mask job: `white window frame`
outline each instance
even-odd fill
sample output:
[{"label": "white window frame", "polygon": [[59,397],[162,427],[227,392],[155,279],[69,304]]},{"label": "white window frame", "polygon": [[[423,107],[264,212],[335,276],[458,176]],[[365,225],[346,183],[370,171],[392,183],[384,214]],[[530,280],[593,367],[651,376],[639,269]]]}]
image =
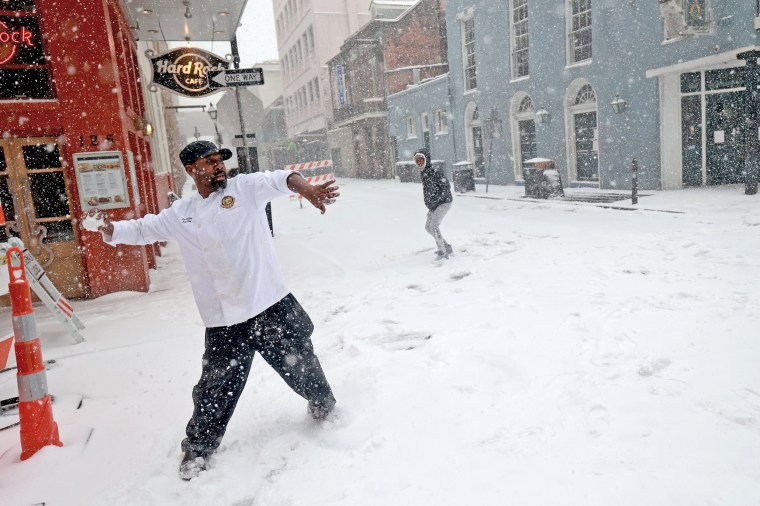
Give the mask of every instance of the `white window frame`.
[{"label": "white window frame", "polygon": [[[567,66],[591,62],[593,57],[593,7],[592,0],[567,0],[566,5],[566,20],[567,24],[566,29],[567,39],[566,37]],[[581,45],[576,46],[576,34],[587,29],[590,34],[588,47],[589,53],[587,58],[576,59],[576,49],[587,46]],[[585,4],[589,5],[587,9],[574,13],[573,10],[576,3],[581,9]]]},{"label": "white window frame", "polygon": [[[474,8],[469,8],[458,16],[460,22],[461,38],[461,45],[463,60],[463,88],[465,93],[473,91],[477,89],[477,69]],[[472,39],[470,43],[466,42],[468,33],[472,33]],[[470,66],[468,56],[472,56],[472,63]]]},{"label": "white window frame", "polygon": [[430,125],[429,116],[427,112],[425,112],[421,114],[421,119],[422,131],[423,133],[431,131],[430,130]]},{"label": "white window frame", "polygon": [[[529,75],[529,31],[528,18],[529,14],[528,5],[528,0],[510,0],[510,34],[511,76],[513,80],[528,77]],[[521,73],[520,59],[518,55],[525,55],[525,63],[526,71]],[[521,29],[524,32],[520,33]]]},{"label": "white window frame", "polygon": [[407,133],[407,138],[410,139],[417,138],[417,124],[415,116],[409,116],[406,121]]},{"label": "white window frame", "polygon": [[446,109],[437,109],[435,113],[436,135],[442,135],[448,133],[448,113]]}]

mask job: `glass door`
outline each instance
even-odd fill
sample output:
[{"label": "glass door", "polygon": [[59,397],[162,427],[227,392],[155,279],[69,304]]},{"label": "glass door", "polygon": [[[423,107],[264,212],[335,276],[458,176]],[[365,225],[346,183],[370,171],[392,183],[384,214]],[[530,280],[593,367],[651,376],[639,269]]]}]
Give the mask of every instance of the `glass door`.
[{"label": "glass door", "polygon": [[576,161],[577,181],[599,182],[598,153],[595,143],[596,138],[597,120],[596,112],[588,112],[586,113],[578,113],[574,115],[576,154]]},{"label": "glass door", "polygon": [[707,185],[713,185],[737,183],[743,182],[744,160],[744,145],[741,127],[741,122],[744,118],[743,101],[744,92],[706,94],[706,102],[707,116],[706,120],[707,141],[706,145],[707,161]]}]

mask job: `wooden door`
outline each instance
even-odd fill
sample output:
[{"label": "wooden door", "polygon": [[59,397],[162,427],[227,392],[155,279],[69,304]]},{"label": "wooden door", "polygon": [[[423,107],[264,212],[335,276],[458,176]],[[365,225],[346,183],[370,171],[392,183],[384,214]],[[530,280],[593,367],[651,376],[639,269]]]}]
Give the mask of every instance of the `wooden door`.
[{"label": "wooden door", "polygon": [[61,149],[55,138],[24,138],[18,139],[0,140],[0,198],[7,222],[0,234],[0,240],[5,240],[9,235],[19,237],[45,270],[51,280],[66,298],[81,298],[86,296],[87,281],[78,239],[78,231],[72,220],[77,214],[72,204],[70,183],[63,166]]}]

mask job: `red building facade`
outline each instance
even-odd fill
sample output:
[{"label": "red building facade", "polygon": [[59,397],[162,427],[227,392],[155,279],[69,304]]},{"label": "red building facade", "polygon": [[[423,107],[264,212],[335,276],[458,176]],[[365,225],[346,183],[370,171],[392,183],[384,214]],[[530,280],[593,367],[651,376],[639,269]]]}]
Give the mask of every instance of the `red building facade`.
[{"label": "red building facade", "polygon": [[149,284],[148,270],[155,265],[156,247],[111,247],[103,244],[98,234],[82,231],[77,220],[89,207],[105,208],[112,219],[134,218],[159,211],[169,203],[156,199],[173,189],[170,173],[155,175],[136,43],[117,0],[0,0],[0,187],[0,200],[8,222],[0,237],[19,236],[65,297],[90,298],[121,290],[147,291]]}]

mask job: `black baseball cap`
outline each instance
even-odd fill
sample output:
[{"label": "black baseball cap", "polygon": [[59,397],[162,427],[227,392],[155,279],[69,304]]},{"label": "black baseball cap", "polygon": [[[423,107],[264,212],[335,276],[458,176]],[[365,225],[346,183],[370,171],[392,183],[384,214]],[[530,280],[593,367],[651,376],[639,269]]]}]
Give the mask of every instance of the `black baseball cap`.
[{"label": "black baseball cap", "polygon": [[186,146],[180,151],[179,156],[183,166],[190,165],[199,159],[212,155],[217,153],[221,155],[223,160],[231,159],[232,153],[229,149],[217,147],[215,144],[209,141],[194,141]]}]

